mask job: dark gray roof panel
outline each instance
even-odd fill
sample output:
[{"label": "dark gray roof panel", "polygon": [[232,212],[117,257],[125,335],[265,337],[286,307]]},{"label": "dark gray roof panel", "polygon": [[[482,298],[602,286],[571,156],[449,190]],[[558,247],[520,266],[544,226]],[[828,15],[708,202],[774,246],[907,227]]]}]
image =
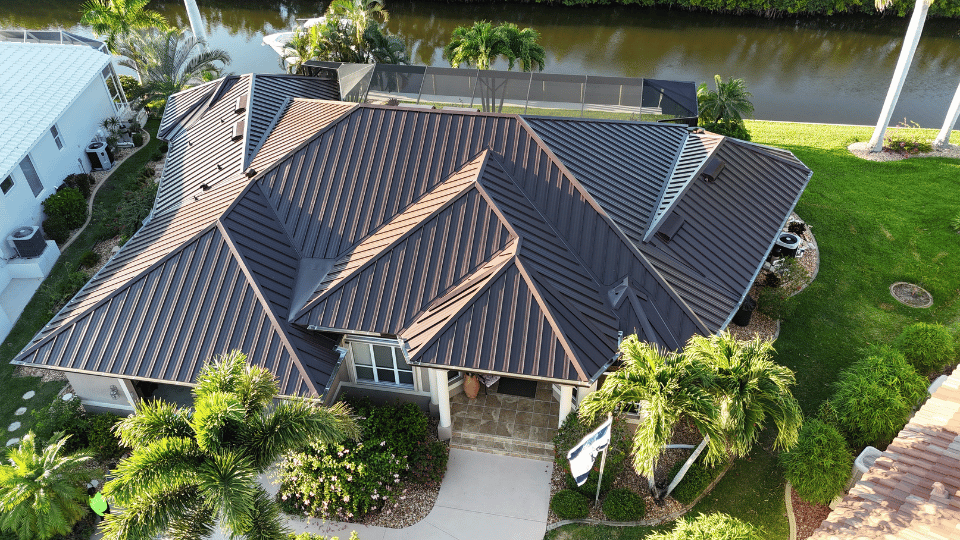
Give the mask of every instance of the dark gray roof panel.
[{"label": "dark gray roof panel", "polygon": [[670,124],[630,123],[610,121],[559,119],[525,117],[525,121],[530,125],[631,240],[638,242],[646,230],[687,134],[686,127]]},{"label": "dark gray roof panel", "polygon": [[327,102],[321,107],[313,100],[291,99],[278,113],[273,126],[266,138],[255,151],[249,167],[257,171],[265,170],[296,149],[304,142],[313,137],[339,120],[357,105],[352,103]]},{"label": "dark gray roof panel", "polygon": [[245,166],[251,162],[256,150],[269,132],[274,120],[288,99],[299,98],[326,100],[340,100],[337,81],[293,75],[254,75],[252,84],[253,96],[249,108],[249,125],[244,162]]},{"label": "dark gray roof panel", "polygon": [[186,123],[192,113],[196,112],[217,86],[220,81],[213,81],[173,94],[167,99],[157,136],[163,140],[170,140],[169,136]]},{"label": "dark gray roof panel", "polygon": [[653,220],[644,237],[645,240],[650,238],[657,227],[658,223],[695,177],[714,150],[723,140],[722,136],[711,134],[695,134],[691,133],[686,139],[677,162],[661,196]]}]

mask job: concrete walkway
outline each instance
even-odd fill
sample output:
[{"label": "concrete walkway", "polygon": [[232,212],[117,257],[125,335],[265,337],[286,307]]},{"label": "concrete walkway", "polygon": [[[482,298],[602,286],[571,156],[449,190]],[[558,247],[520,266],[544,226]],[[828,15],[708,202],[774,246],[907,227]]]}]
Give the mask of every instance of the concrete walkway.
[{"label": "concrete walkway", "polygon": [[[289,520],[287,524],[293,531],[338,536],[342,540],[348,540],[351,531],[356,530],[360,540],[396,540],[405,539],[428,540],[541,540],[545,534],[549,502],[549,484],[553,467],[552,462],[496,455],[451,448],[448,468],[434,508],[424,520],[402,530],[333,522],[324,523]],[[272,492],[277,489],[274,484],[266,488]]]}]

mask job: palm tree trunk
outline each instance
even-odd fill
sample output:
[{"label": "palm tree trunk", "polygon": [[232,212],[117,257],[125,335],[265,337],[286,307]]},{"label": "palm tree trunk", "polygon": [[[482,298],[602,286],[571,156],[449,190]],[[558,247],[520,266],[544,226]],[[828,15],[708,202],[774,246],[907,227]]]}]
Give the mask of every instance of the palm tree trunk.
[{"label": "palm tree trunk", "polygon": [[917,0],[905,38],[903,46],[880,116],[878,123],[870,140],[871,152],[881,152],[885,131],[890,121],[901,91],[908,71],[917,47],[929,6],[929,0]]},{"label": "palm tree trunk", "polygon": [[960,117],[960,84],[958,87],[947,113],[943,126],[931,145],[935,148],[943,148],[949,143],[951,131]]},{"label": "palm tree trunk", "polygon": [[197,39],[206,42],[207,38],[204,30],[203,23],[196,0],[184,0],[185,5],[192,32]]}]

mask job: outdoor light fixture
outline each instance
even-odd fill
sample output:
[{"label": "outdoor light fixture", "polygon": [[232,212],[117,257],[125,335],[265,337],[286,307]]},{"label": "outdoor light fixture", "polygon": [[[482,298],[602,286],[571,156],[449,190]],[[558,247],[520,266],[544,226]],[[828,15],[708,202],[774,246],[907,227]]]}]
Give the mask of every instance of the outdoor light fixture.
[{"label": "outdoor light fixture", "polygon": [[119,390],[117,386],[115,385],[111,385],[110,388],[110,393],[111,397],[115,400],[118,400],[119,396]]}]

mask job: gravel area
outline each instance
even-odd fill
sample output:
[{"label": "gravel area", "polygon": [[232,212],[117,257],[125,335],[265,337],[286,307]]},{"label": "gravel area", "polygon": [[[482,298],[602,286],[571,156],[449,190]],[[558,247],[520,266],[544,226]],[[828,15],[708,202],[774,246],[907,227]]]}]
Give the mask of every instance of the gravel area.
[{"label": "gravel area", "polygon": [[876,153],[870,151],[870,146],[868,142],[856,142],[848,145],[848,150],[854,155],[862,159],[881,162],[894,161],[911,158],[937,157],[960,158],[960,146],[951,144],[942,149],[924,153],[909,155],[887,151]]},{"label": "gravel area", "polygon": [[408,527],[424,519],[430,512],[435,504],[440,488],[440,484],[427,486],[408,481],[401,484],[400,496],[392,508],[368,514],[365,519],[359,522],[365,525],[399,529]]},{"label": "gravel area", "polygon": [[101,241],[94,245],[92,249],[99,256],[99,260],[97,264],[90,268],[84,268],[82,269],[87,275],[91,277],[105,265],[114,254],[113,249],[115,247],[119,244],[120,237],[116,236],[107,240]]},{"label": "gravel area", "polygon": [[797,527],[797,540],[803,540],[809,538],[831,512],[830,506],[807,503],[800,498],[793,489],[790,489],[791,500]]},{"label": "gravel area", "polygon": [[13,376],[16,377],[39,377],[42,382],[61,381],[67,381],[65,372],[59,370],[43,369],[25,366],[18,366],[14,369]]}]

